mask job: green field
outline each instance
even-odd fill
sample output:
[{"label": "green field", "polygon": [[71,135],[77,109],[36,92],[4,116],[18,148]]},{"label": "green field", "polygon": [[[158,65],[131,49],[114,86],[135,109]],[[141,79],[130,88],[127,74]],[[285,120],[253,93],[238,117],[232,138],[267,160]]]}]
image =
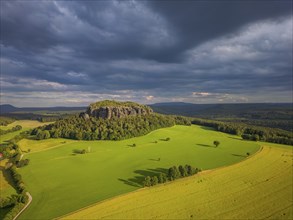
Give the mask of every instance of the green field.
[{"label": "green field", "polygon": [[28,120],[18,120],[6,126],[0,126],[0,129],[4,130],[11,129],[11,128],[16,126],[17,125],[21,125],[22,127],[22,129],[21,130],[9,133],[0,136],[0,144],[5,142],[6,141],[11,139],[20,133],[36,127],[41,126],[52,123],[53,122],[44,123],[38,122],[40,121]]},{"label": "green field", "polygon": [[[45,147],[38,152],[26,154],[25,158],[30,158],[30,165],[19,170],[22,175],[26,185],[33,198],[32,203],[19,219],[51,219],[114,196],[133,191],[141,187],[139,184],[146,175],[153,175],[162,170],[174,165],[189,164],[206,170],[235,163],[245,159],[247,152],[254,153],[259,149],[259,143],[243,141],[238,137],[214,131],[205,127],[195,126],[174,126],[174,127],[157,130],[147,135],[122,141],[74,141],[70,143],[59,144],[64,141],[60,139],[54,140],[59,147]],[[73,155],[73,150],[86,148],[91,147],[91,152],[84,155]],[[38,151],[37,144],[48,146],[42,141],[35,141],[34,151]],[[216,149],[212,144],[215,139],[222,143]],[[171,137],[171,141],[163,141],[166,137]],[[137,147],[130,147],[134,142]]]},{"label": "green field", "polygon": [[293,153],[291,148],[264,147],[262,151],[242,162],[230,166],[209,171],[187,178],[178,180],[174,182],[145,189],[114,198],[79,211],[67,216],[62,219],[293,219],[293,196],[292,161]]}]

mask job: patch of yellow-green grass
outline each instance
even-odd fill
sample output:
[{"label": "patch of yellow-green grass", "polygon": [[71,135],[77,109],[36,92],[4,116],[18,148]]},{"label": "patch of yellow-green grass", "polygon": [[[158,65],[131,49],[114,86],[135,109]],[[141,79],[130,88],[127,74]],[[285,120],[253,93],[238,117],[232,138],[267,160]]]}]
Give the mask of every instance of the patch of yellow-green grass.
[{"label": "patch of yellow-green grass", "polygon": [[18,145],[23,152],[31,152],[29,153],[37,152],[50,149],[53,148],[59,147],[76,141],[72,140],[66,139],[57,138],[59,139],[52,139],[38,140],[22,139],[22,140],[18,142]]},{"label": "patch of yellow-green grass", "polygon": [[34,120],[18,120],[6,126],[0,126],[0,129],[5,130],[9,129],[16,126],[16,125],[20,125],[24,128],[33,128],[41,126],[48,124],[50,124],[53,122],[45,122],[45,123]]},{"label": "patch of yellow-green grass", "polygon": [[264,147],[261,152],[237,164],[209,171],[205,171],[197,175],[170,183],[140,190],[105,201],[63,217],[62,219],[168,219],[293,219],[293,193],[292,164],[293,153],[291,148]]},{"label": "patch of yellow-green grass", "polygon": [[25,131],[25,129],[23,129],[18,131],[17,131],[5,134],[6,135],[0,135],[0,144],[4,143],[13,138],[17,135],[21,133],[23,131]]},{"label": "patch of yellow-green grass", "polygon": [[5,164],[9,161],[6,159],[0,161],[0,193],[1,191],[0,197],[3,198],[4,198],[11,195],[11,194],[15,194],[16,192],[12,185],[12,180],[10,176],[6,170],[5,169]]},{"label": "patch of yellow-green grass", "polygon": [[52,123],[53,122],[48,122],[44,123],[34,120],[18,120],[6,126],[0,126],[0,129],[4,130],[11,129],[11,128],[16,126],[17,125],[21,125],[22,127],[22,129],[18,131],[8,133],[4,135],[0,135],[0,143],[4,143],[9,140],[13,138],[20,133],[27,130],[37,127]]}]

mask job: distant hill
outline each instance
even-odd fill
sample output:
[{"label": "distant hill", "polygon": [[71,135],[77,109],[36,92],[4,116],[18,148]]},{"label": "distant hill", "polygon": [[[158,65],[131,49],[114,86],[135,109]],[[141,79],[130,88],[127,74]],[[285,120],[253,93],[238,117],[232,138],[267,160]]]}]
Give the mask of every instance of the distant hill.
[{"label": "distant hill", "polygon": [[237,104],[201,104],[183,103],[179,103],[175,102],[173,103],[158,103],[150,105],[150,106],[155,112],[167,114],[174,114],[187,116],[194,117],[204,116],[209,118],[235,116],[239,117],[244,115],[250,113],[250,114],[260,112],[264,113],[264,112],[268,113],[269,112],[273,113],[288,112],[292,112],[292,103],[259,103]]},{"label": "distant hill", "polygon": [[183,106],[194,105],[194,104],[182,102],[162,102],[164,103],[159,103],[151,104],[151,106],[176,106],[174,105],[179,106]]},{"label": "distant hill", "polygon": [[17,111],[18,108],[8,104],[3,104],[5,105],[0,105],[0,112],[1,114],[4,113],[14,112]]},{"label": "distant hill", "polygon": [[292,131],[293,125],[293,114],[292,103],[259,103],[237,104],[202,104],[180,103],[157,103],[150,106],[154,111],[163,114],[179,115],[193,117],[211,119],[215,119],[221,121],[239,122],[248,124],[253,125],[283,129],[288,131]]},{"label": "distant hill", "polygon": [[0,105],[0,114],[8,113],[19,112],[29,112],[29,113],[37,111],[82,111],[86,109],[86,107],[29,107],[19,108],[12,105],[6,104],[2,105]]}]

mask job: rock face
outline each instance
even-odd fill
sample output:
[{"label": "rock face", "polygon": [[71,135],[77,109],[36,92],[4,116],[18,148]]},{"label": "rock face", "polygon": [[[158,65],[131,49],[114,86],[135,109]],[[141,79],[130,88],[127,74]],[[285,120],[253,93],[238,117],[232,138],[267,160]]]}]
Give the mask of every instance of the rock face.
[{"label": "rock face", "polygon": [[143,115],[147,115],[152,113],[153,111],[150,107],[134,103],[126,102],[115,102],[111,101],[111,103],[107,103],[107,106],[103,106],[103,103],[95,103],[90,105],[87,109],[85,113],[82,113],[79,115],[85,119],[89,119],[89,116],[93,117],[106,119],[110,119],[114,117],[117,118],[121,118],[130,116]]}]

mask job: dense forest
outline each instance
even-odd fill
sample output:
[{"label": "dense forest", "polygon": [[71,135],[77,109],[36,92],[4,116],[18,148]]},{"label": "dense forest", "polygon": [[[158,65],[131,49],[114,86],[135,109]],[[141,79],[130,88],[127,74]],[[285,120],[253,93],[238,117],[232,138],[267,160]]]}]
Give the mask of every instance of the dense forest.
[{"label": "dense forest", "polygon": [[36,136],[37,139],[58,138],[58,137],[74,139],[81,140],[120,140],[138,136],[144,135],[156,129],[168,127],[172,126],[176,124],[185,125],[190,125],[191,123],[189,119],[179,116],[167,116],[156,114],[149,114],[151,115],[129,116],[131,117],[105,119],[92,117],[85,119],[76,115],[70,117],[66,119],[60,120],[52,124],[37,128],[32,130],[31,134]]},{"label": "dense forest", "polygon": [[151,105],[154,111],[159,113],[166,114],[173,114],[191,117],[201,118],[220,121],[227,122],[239,122],[251,125],[275,128],[278,128],[292,132],[293,126],[293,112],[292,103],[258,103],[236,104],[202,104],[180,103],[159,103]]},{"label": "dense forest", "polygon": [[262,127],[255,126],[249,125],[242,123],[228,122],[224,122],[212,120],[202,119],[193,118],[191,122],[194,124],[206,126],[211,127],[219,131],[240,136],[244,139],[256,141],[262,141],[276,143],[289,145],[293,145],[293,137],[292,132],[274,128]]}]

